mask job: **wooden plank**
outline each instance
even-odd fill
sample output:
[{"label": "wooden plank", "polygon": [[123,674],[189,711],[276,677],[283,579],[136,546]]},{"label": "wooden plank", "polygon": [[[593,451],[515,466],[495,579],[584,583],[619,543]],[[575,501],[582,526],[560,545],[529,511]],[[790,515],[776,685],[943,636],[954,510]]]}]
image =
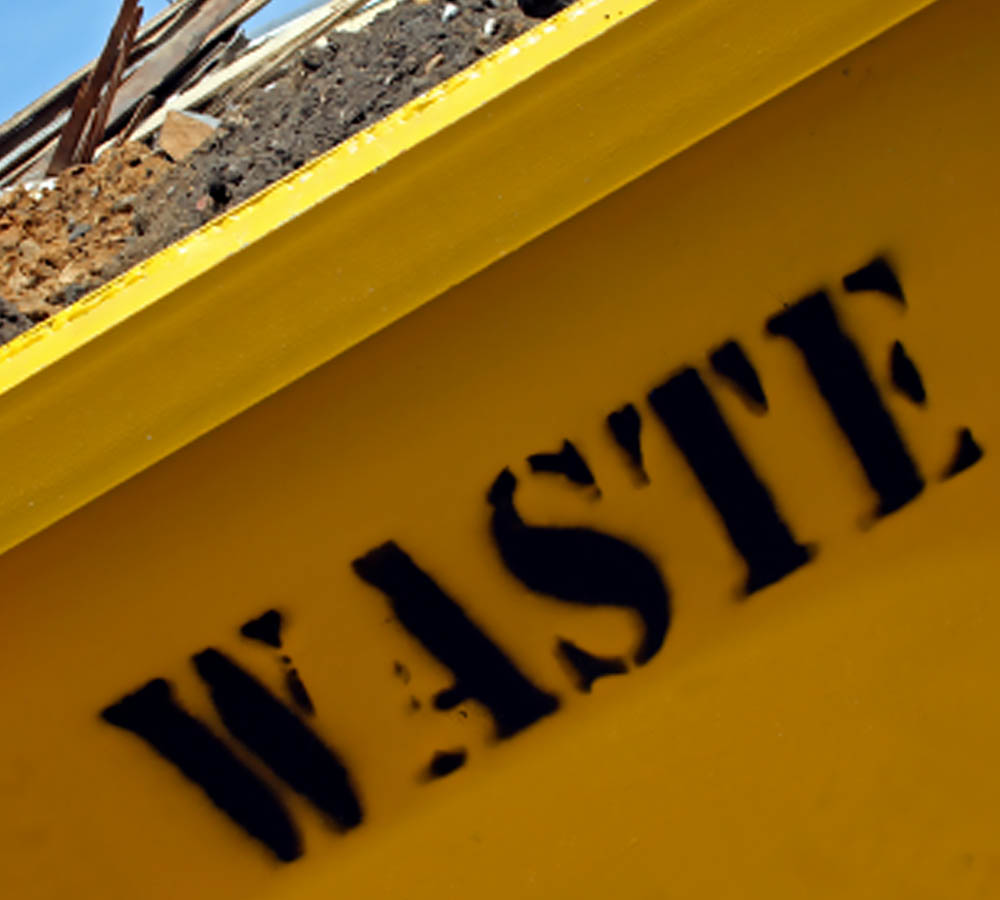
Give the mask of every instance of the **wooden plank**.
[{"label": "wooden plank", "polygon": [[[68,79],[57,91],[49,92],[54,96],[48,106],[38,109],[37,103],[23,115],[19,115],[15,132],[6,135],[0,134],[0,154],[7,150],[7,157],[0,157],[0,184],[8,184],[15,180],[16,173],[23,172],[25,161],[42,159],[46,170],[52,158],[51,134],[67,125],[71,115],[72,92],[93,68],[92,64]],[[145,54],[149,55],[161,48],[198,12],[206,0],[178,0],[167,10],[157,16],[139,32],[135,42],[146,41]],[[128,58],[128,65],[136,61],[136,44]],[[141,117],[131,124],[132,129],[141,121]],[[146,104],[147,112],[151,105]]]},{"label": "wooden plank", "polygon": [[[81,85],[96,64],[95,59],[65,79],[31,104],[0,125],[0,174],[19,164],[14,159],[23,160],[26,155],[20,151],[22,145],[63,115],[68,119],[68,112]],[[138,32],[137,41],[145,42],[188,8],[205,0],[178,0],[154,17]],[[41,147],[49,138],[42,138],[34,142],[34,147],[24,148],[30,153]]]},{"label": "wooden plank", "polygon": [[126,126],[122,129],[114,140],[114,146],[120,146],[128,140],[138,125],[156,105],[156,97],[152,94],[148,94],[139,103],[134,110],[131,118]]},{"label": "wooden plank", "polygon": [[212,41],[225,34],[231,29],[240,26],[248,19],[267,6],[270,0],[249,0],[242,7],[230,16],[208,35],[207,41]]},{"label": "wooden plank", "polygon": [[320,22],[323,28],[327,28],[340,17],[347,14],[363,0],[335,0],[325,6],[312,10],[292,22],[266,42],[238,59],[226,68],[212,73],[193,87],[168,99],[164,106],[136,129],[135,138],[140,139],[160,128],[169,110],[183,110],[198,107],[235,84],[241,83],[253,75],[259,67],[270,64],[275,56],[283,53],[290,43],[296,42],[306,29],[311,31]]},{"label": "wooden plank", "polygon": [[176,14],[160,23],[158,27],[137,36],[135,49],[139,56],[144,56],[167,41],[194,15],[205,0],[188,0],[182,3],[175,3],[172,8],[176,7]]},{"label": "wooden plank", "polygon": [[103,94],[96,108],[84,139],[79,144],[75,160],[77,162],[92,162],[94,151],[104,134],[112,101],[121,82],[122,74],[132,46],[142,12],[142,8],[137,6],[126,25],[121,41],[116,62]]},{"label": "wooden plank", "polygon": [[103,50],[93,71],[81,87],[73,104],[73,111],[69,121],[63,130],[48,169],[49,174],[57,174],[73,161],[78,144],[97,101],[101,90],[110,77],[114,68],[122,38],[137,11],[137,0],[124,0]]},{"label": "wooden plank", "polygon": [[38,131],[32,138],[18,145],[5,157],[0,160],[0,186],[5,186],[17,180],[18,174],[26,162],[45,156],[46,166],[58,139],[59,132],[69,119],[70,113],[64,110],[57,118]]},{"label": "wooden plank", "polygon": [[[28,160],[38,158],[51,150],[46,148],[55,129],[62,128],[70,119],[73,100],[95,63],[91,62],[0,128],[0,184],[10,183],[14,172]],[[151,56],[170,42],[198,13],[207,0],[178,0],[167,9],[161,12],[139,31],[125,68]],[[244,0],[241,5],[209,32],[205,43],[218,39],[237,27],[265,6],[270,0]],[[133,130],[140,121],[141,117],[128,123]]]},{"label": "wooden plank", "polygon": [[140,100],[162,83],[201,50],[207,37],[236,11],[247,4],[248,0],[206,0],[195,16],[166,43],[156,49],[145,61],[123,84],[112,106],[109,121],[113,127],[116,122],[131,111]]},{"label": "wooden plank", "polygon": [[215,66],[219,63],[226,50],[236,39],[237,34],[229,41],[218,41],[203,55],[197,65],[191,67],[189,72],[183,76],[178,86],[179,91],[188,89],[199,81]]},{"label": "wooden plank", "polygon": [[9,174],[3,183],[3,187],[45,177],[46,169],[57,142],[54,129],[49,138],[40,148],[36,148],[33,152],[21,155],[9,168]]}]

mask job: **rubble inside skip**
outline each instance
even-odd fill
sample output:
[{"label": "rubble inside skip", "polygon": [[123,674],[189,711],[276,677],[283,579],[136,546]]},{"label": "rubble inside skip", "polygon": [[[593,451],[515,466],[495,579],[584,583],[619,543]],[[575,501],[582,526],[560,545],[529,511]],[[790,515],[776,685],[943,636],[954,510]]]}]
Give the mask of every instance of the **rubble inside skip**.
[{"label": "rubble inside skip", "polygon": [[136,0],[125,0],[100,57],[0,127],[0,342],[7,341],[350,137],[537,24],[514,0],[336,0],[318,5],[250,40],[240,26],[268,0],[177,0],[149,22],[139,26]]}]

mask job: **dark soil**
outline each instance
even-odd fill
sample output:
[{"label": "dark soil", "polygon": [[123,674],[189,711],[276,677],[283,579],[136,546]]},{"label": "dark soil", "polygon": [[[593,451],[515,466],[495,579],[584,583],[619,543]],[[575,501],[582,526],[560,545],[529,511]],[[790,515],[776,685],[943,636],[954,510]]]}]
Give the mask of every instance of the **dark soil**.
[{"label": "dark soil", "polygon": [[[114,234],[119,249],[110,259],[95,246],[95,259],[77,260],[86,266],[86,277],[74,279],[59,271],[52,280],[59,289],[50,296],[35,297],[30,312],[11,296],[0,302],[0,344],[59,308],[76,300],[378,120],[537,24],[540,19],[527,17],[513,0],[465,0],[461,2],[404,0],[398,6],[381,14],[358,33],[330,31],[324,40],[301,51],[268,82],[235,99],[222,98],[221,107],[207,109],[223,123],[211,139],[138,192],[127,197],[132,222]],[[564,0],[546,0],[545,15],[555,11]],[[88,234],[79,241],[80,253],[87,255],[91,242]],[[0,278],[0,298],[6,286]]]},{"label": "dark soil", "polygon": [[445,0],[421,4],[405,2],[383,14],[358,33],[329,32],[325,49],[313,46],[298,55],[277,79],[251,92],[229,109],[219,112],[223,123],[216,134],[141,197],[135,211],[135,235],[121,255],[103,270],[103,281],[115,276],[316,157],[537,24],[521,12],[514,0],[479,0],[463,3],[453,18],[444,17]]}]

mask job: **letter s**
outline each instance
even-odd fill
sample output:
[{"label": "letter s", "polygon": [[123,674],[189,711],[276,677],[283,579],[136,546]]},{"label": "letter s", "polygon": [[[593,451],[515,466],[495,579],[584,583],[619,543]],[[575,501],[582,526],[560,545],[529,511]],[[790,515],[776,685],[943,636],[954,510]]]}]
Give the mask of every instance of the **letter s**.
[{"label": "letter s", "polygon": [[568,602],[592,606],[613,606],[634,609],[642,623],[645,632],[634,657],[636,664],[647,663],[662,647],[671,618],[669,593],[658,568],[646,554],[625,541],[595,530],[581,527],[543,527],[529,525],[522,520],[514,504],[517,481],[510,469],[503,469],[487,495],[494,509],[491,528],[505,566],[530,589]]}]

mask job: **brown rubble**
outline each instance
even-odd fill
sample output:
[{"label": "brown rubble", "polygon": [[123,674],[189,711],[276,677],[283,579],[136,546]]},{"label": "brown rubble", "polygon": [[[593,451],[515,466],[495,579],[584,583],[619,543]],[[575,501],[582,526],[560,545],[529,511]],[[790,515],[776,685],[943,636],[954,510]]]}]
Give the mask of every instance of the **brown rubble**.
[{"label": "brown rubble", "polygon": [[15,306],[33,322],[42,321],[63,306],[78,299],[85,285],[95,280],[106,263],[122,251],[133,232],[133,208],[139,195],[164,175],[171,167],[168,161],[139,142],[108,150],[94,164],[73,166],[60,173],[51,189],[22,187],[0,194],[0,298]]}]

